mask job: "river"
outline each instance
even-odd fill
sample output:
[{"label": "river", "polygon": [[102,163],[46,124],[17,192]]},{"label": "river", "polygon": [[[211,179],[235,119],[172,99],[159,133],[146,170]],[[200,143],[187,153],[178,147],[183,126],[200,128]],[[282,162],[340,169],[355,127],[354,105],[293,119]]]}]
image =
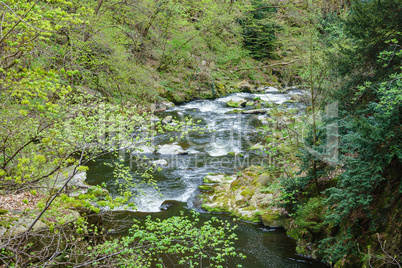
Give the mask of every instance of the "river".
[{"label": "river", "polygon": [[[162,171],[155,174],[154,179],[157,185],[157,189],[151,184],[142,184],[139,175],[134,175],[139,184],[131,189],[136,196],[135,201],[138,212],[125,212],[131,217],[143,218],[147,215],[162,218],[178,215],[180,211],[198,210],[201,214],[200,218],[206,220],[212,216],[228,219],[229,215],[207,213],[201,210],[196,202],[199,191],[198,186],[202,184],[203,177],[210,173],[233,174],[251,165],[262,165],[267,164],[268,158],[260,152],[248,149],[262,139],[258,127],[262,126],[268,115],[260,114],[253,114],[231,113],[236,109],[226,106],[226,101],[249,101],[258,100],[262,102],[267,101],[285,108],[304,109],[302,104],[288,102],[293,94],[301,94],[300,90],[294,90],[284,94],[274,91],[267,90],[267,92],[255,94],[247,93],[234,93],[224,97],[213,100],[197,100],[178,106],[172,107],[157,115],[162,119],[169,115],[178,120],[183,120],[187,117],[193,118],[200,127],[206,127],[209,131],[202,133],[192,132],[175,141],[174,145],[180,146],[188,154],[182,155],[173,154],[137,153],[147,157],[147,161],[152,161],[164,159],[168,163],[161,165]],[[295,253],[295,241],[288,237],[283,229],[274,229],[238,220],[236,233],[240,239],[236,242],[237,251],[247,255],[247,259],[239,261],[244,267],[328,267],[323,264]],[[112,195],[118,193],[118,188],[114,182],[112,168],[104,164],[112,161],[111,156],[105,156],[90,165],[87,182],[91,184],[99,184],[104,183]],[[151,141],[155,147],[171,143],[172,132],[156,135]],[[134,174],[140,169],[140,164],[129,154],[125,154],[125,163]],[[235,263],[229,261],[226,267],[234,267]]]}]

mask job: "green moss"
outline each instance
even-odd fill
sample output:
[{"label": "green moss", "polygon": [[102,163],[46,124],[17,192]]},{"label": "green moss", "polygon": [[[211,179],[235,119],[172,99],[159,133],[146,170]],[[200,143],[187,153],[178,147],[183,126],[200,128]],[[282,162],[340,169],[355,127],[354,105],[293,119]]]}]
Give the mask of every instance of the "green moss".
[{"label": "green moss", "polygon": [[261,103],[260,102],[256,103],[253,107],[255,109],[261,109],[262,107]]},{"label": "green moss", "polygon": [[228,155],[233,156],[237,155],[236,154],[235,152],[229,152]]},{"label": "green moss", "polygon": [[288,230],[287,230],[286,234],[292,238],[297,241],[298,240],[302,237],[302,234],[301,229],[297,228],[292,228]]},{"label": "green moss", "polygon": [[226,94],[226,90],[224,84],[223,84],[219,82],[215,82],[215,88],[217,89],[218,93],[220,93],[222,95]]},{"label": "green moss", "polygon": [[257,210],[256,209],[256,207],[252,205],[249,205],[249,206],[244,209],[244,210],[251,211]]},{"label": "green moss", "polygon": [[88,194],[98,198],[101,197],[105,197],[109,196],[109,192],[105,189],[100,187],[101,186],[92,186],[92,187],[88,189]]},{"label": "green moss", "polygon": [[274,227],[281,227],[284,225],[283,218],[280,214],[280,212],[271,210],[266,210],[261,216],[262,222],[263,220],[264,225]]},{"label": "green moss", "polygon": [[8,210],[2,209],[0,209],[0,215],[3,215],[8,213]]},{"label": "green moss", "polygon": [[235,191],[241,187],[241,184],[239,180],[236,180],[232,182],[231,185],[232,190]]},{"label": "green moss", "polygon": [[262,212],[260,211],[258,211],[254,213],[254,216],[261,216],[262,214]]},{"label": "green moss", "polygon": [[242,196],[246,197],[250,197],[254,195],[254,193],[251,189],[247,188],[245,188],[241,193]]},{"label": "green moss", "polygon": [[7,228],[9,228],[13,225],[15,221],[18,221],[19,217],[6,217],[8,218],[4,220],[0,220],[0,226]]},{"label": "green moss", "polygon": [[227,209],[219,207],[213,207],[206,205],[203,204],[201,207],[203,207],[201,208],[209,212],[228,212]]},{"label": "green moss", "polygon": [[268,108],[272,108],[276,107],[276,104],[271,102],[263,102],[262,105],[263,107]]},{"label": "green moss", "polygon": [[240,107],[240,104],[231,100],[227,102],[226,105],[230,107],[236,108]]},{"label": "green moss", "polygon": [[236,214],[236,216],[243,220],[255,223],[260,223],[261,221],[261,219],[259,215],[257,215],[253,214],[252,216],[248,216],[239,214]]},{"label": "green moss", "polygon": [[199,188],[200,190],[205,191],[214,191],[214,189],[212,185],[200,185]]},{"label": "green moss", "polygon": [[206,177],[203,178],[203,183],[212,183],[211,179],[210,181],[207,175]]},{"label": "green moss", "polygon": [[199,96],[203,99],[209,99],[214,97],[214,95],[212,91],[205,91],[201,92]]}]

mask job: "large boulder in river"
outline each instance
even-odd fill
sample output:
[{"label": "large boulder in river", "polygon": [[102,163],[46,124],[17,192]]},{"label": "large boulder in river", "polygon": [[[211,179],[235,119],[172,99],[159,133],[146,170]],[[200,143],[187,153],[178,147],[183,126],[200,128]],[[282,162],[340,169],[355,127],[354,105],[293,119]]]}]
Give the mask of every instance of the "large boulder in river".
[{"label": "large boulder in river", "polygon": [[285,210],[277,206],[280,198],[281,190],[279,182],[273,179],[273,175],[260,166],[252,166],[233,176],[217,175],[209,175],[204,178],[205,186],[209,186],[213,187],[211,191],[203,191],[200,197],[202,201],[202,208],[208,211],[217,212],[228,212],[247,221],[258,222],[262,222],[266,225],[272,227],[277,227],[284,226],[286,219]]},{"label": "large boulder in river", "polygon": [[157,152],[157,153],[167,155],[182,155],[187,154],[187,150],[186,152],[180,145],[174,144],[164,144],[166,145],[162,145]]}]

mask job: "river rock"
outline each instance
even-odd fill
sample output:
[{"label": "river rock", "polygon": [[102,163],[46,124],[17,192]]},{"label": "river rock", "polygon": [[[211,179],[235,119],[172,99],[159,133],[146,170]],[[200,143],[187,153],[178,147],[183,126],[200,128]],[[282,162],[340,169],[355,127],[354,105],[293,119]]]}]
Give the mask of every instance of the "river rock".
[{"label": "river rock", "polygon": [[[78,173],[68,182],[66,190],[69,192],[69,197],[73,197],[88,193],[88,189],[92,187],[86,183],[85,184],[86,176],[86,172],[81,172],[79,173]],[[57,183],[57,188],[61,188],[63,184],[64,184],[66,180],[62,181],[60,181],[58,185]]]},{"label": "river rock", "polygon": [[254,90],[257,92],[265,92],[265,90],[269,87],[265,86],[261,86],[257,88]]},{"label": "river rock", "polygon": [[172,102],[167,101],[163,101],[162,104],[164,106],[168,108],[173,107],[176,105]]},{"label": "river rock", "polygon": [[261,109],[253,109],[255,110],[249,110],[241,112],[244,114],[263,114],[267,113],[267,110]]},{"label": "river rock", "polygon": [[294,94],[290,96],[290,100],[297,102],[304,102],[305,100],[305,99],[302,95]]},{"label": "river rock", "polygon": [[[67,187],[82,188],[86,188],[87,190],[90,186],[85,183],[86,177],[86,172],[79,172],[74,175],[72,179],[68,182]],[[55,181],[49,181],[50,185],[48,185],[48,187],[58,189],[62,187],[64,185],[68,178],[69,178],[73,175],[74,167],[72,166],[65,169],[69,175],[65,176],[62,174],[58,175],[55,179]]]},{"label": "river rock", "polygon": [[172,122],[173,118],[172,116],[166,116],[162,121],[163,124],[168,124]]},{"label": "river rock", "polygon": [[248,101],[242,98],[232,98],[234,99],[230,99],[227,103],[226,101],[226,106],[231,107],[237,108],[238,107],[245,107],[247,102]]},{"label": "river rock", "polygon": [[248,82],[244,81],[240,83],[235,86],[237,88],[243,92],[252,93],[253,93],[251,85]]},{"label": "river rock", "polygon": [[198,188],[202,191],[213,191],[214,189],[213,185],[209,184],[202,184],[204,185],[200,185]]},{"label": "river rock", "polygon": [[[202,208],[208,211],[217,212],[228,212],[247,221],[258,222],[262,221],[268,226],[276,227],[283,226],[286,220],[282,215],[282,210],[278,206],[278,199],[280,195],[280,188],[276,181],[271,179],[269,174],[267,174],[263,167],[257,166],[251,166],[240,173],[232,176],[233,180],[229,183],[214,183],[213,191],[203,192],[201,196],[202,202]],[[224,181],[225,175],[209,175],[204,178],[204,182],[210,183],[214,182]]]},{"label": "river rock", "polygon": [[91,187],[89,185],[85,183],[86,177],[86,172],[82,172],[78,173],[69,181],[68,186],[71,187],[83,188],[87,188]]},{"label": "river rock", "polygon": [[179,145],[175,144],[164,144],[166,145],[162,145],[157,152],[157,153],[165,155],[183,155],[188,153]]},{"label": "river rock", "polygon": [[[10,228],[7,232],[7,234],[11,235],[15,235],[26,232],[29,227],[34,221],[34,219],[22,218],[20,219],[14,223],[14,226]],[[32,231],[36,231],[44,229],[47,229],[48,227],[46,224],[39,220],[35,223],[35,224],[32,229]]]},{"label": "river rock", "polygon": [[236,179],[236,175],[229,176],[225,176],[225,175],[220,174],[218,175],[208,175],[203,178],[204,183],[220,183],[218,184],[227,183],[231,183]]},{"label": "river rock", "polygon": [[168,164],[168,162],[164,159],[158,159],[160,160],[151,161],[151,163],[157,166],[167,166]]},{"label": "river rock", "polygon": [[156,151],[155,150],[153,147],[144,145],[142,146],[141,146],[135,149],[131,154],[152,154]]},{"label": "river rock", "polygon": [[257,182],[264,186],[269,186],[272,182],[273,179],[269,175],[265,174],[260,174],[262,175],[258,176]]},{"label": "river rock", "polygon": [[262,219],[264,225],[267,226],[274,228],[277,228],[284,227],[284,222],[286,218],[284,214],[284,209],[277,208],[273,208],[269,210],[267,210],[261,215],[261,219]]},{"label": "river rock", "polygon": [[264,146],[260,143],[258,143],[254,145],[249,148],[249,150],[260,150],[264,148]]},{"label": "river rock", "polygon": [[279,89],[275,88],[276,87],[269,86],[269,87],[265,89],[265,93],[270,94],[278,94],[280,93]]}]

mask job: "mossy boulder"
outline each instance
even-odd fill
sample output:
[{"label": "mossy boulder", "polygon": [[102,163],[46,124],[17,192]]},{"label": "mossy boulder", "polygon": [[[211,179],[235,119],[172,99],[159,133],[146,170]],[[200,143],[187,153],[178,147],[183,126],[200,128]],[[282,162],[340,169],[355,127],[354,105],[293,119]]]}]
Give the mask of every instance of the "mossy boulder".
[{"label": "mossy boulder", "polygon": [[268,186],[272,183],[273,179],[268,173],[264,173],[264,174],[259,175],[257,181],[259,183],[263,186]]},{"label": "mossy boulder", "polygon": [[234,100],[232,99],[227,102],[226,101],[226,106],[234,108],[245,107],[247,102],[245,99],[236,99]]},{"label": "mossy boulder", "polygon": [[226,94],[226,90],[225,85],[220,82],[215,82],[215,88],[218,92],[221,96],[222,95]]},{"label": "mossy boulder", "polygon": [[262,219],[264,225],[275,228],[284,227],[285,224],[284,223],[285,218],[284,217],[281,210],[276,210],[270,209],[272,210],[267,210],[261,215],[261,219]]},{"label": "mossy boulder", "polygon": [[248,82],[244,81],[242,82],[241,82],[235,85],[235,89],[240,90],[238,91],[249,93],[253,93],[253,91],[252,87]]},{"label": "mossy boulder", "polygon": [[[202,199],[203,201],[203,208],[209,211],[226,211],[244,220],[254,222],[261,222],[261,216],[267,209],[280,212],[282,209],[275,207],[279,194],[278,187],[271,187],[273,190],[268,193],[261,192],[262,187],[260,182],[261,176],[267,176],[265,181],[270,181],[271,179],[267,174],[263,175],[265,170],[261,167],[257,166],[251,166],[239,174],[228,176],[222,174],[207,176],[204,178],[204,182],[217,183],[214,187],[214,192],[203,193]],[[275,222],[272,220],[267,222],[277,228],[279,219],[274,218]]]}]

